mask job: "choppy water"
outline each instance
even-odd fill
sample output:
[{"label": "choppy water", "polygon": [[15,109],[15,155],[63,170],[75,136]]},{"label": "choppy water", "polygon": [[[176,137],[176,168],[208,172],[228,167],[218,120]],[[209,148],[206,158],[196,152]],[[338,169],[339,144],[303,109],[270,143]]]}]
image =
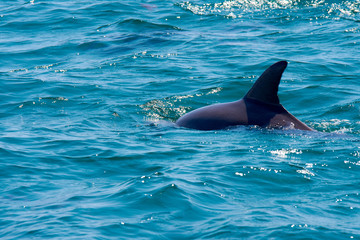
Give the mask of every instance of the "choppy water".
[{"label": "choppy water", "polygon": [[[0,1],[0,185],[0,239],[111,239],[134,238],[172,239],[217,238],[275,239],[360,239],[360,103],[360,24],[360,1],[312,0],[155,1],[112,1],[108,0],[86,1]],[[188,111],[209,104],[236,100],[242,97],[266,68],[278,60],[290,61],[279,90],[280,102],[293,114],[319,132],[269,130],[250,127],[241,127],[229,130],[207,132],[176,128],[171,123]]]}]

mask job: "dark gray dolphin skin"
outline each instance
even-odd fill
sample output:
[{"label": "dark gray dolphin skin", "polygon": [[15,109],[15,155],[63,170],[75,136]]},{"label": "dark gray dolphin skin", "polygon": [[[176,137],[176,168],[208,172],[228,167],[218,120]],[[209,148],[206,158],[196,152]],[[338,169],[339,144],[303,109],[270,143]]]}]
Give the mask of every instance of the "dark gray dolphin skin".
[{"label": "dark gray dolphin skin", "polygon": [[226,103],[216,104],[200,108],[190,112],[179,118],[176,122],[177,126],[188,128],[202,130],[217,130],[239,125],[256,125],[261,127],[274,128],[296,129],[312,131],[312,129],[289,113],[280,103],[277,93],[281,77],[287,65],[287,61],[280,61],[270,66],[257,80],[252,87],[244,97],[238,101]]}]

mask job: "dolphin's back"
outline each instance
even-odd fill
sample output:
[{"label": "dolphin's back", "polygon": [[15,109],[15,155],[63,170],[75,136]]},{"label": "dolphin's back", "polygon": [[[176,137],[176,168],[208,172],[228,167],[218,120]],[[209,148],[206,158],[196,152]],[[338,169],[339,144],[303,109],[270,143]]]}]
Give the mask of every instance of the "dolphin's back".
[{"label": "dolphin's back", "polygon": [[186,114],[177,120],[176,124],[180,126],[190,128],[202,130],[214,130],[228,128],[226,127],[237,125],[257,125],[263,127],[294,127],[295,129],[308,130],[313,130],[307,126],[288,112],[280,103],[278,96],[278,87],[283,73],[287,65],[287,61],[280,61],[270,66],[257,80],[252,87],[244,97],[238,101],[234,102],[212,105],[195,110]]},{"label": "dolphin's back", "polygon": [[223,129],[231,126],[242,125],[247,125],[247,119],[245,102],[241,98],[241,100],[235,102],[216,104],[200,108],[190,112],[186,114],[177,120],[176,123],[178,126],[195,129],[202,130],[214,130]]}]

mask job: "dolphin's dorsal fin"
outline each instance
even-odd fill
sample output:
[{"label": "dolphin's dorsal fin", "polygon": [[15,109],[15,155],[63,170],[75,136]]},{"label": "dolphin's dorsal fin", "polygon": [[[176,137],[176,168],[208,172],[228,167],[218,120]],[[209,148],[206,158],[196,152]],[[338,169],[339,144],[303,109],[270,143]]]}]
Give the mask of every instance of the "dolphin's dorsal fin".
[{"label": "dolphin's dorsal fin", "polygon": [[278,88],[282,75],[284,71],[287,66],[287,61],[279,61],[268,68],[257,80],[252,87],[244,97],[247,98],[257,100],[265,103],[274,104],[280,104],[280,102],[277,94],[278,92]]}]

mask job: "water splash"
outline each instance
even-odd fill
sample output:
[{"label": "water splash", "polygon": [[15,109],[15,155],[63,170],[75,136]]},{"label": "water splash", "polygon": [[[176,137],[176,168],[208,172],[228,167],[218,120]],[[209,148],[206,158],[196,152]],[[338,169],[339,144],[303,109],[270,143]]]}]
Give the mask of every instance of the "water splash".
[{"label": "water splash", "polygon": [[[214,3],[196,3],[188,1],[180,3],[179,6],[197,15],[205,15],[203,16],[213,15],[224,16],[230,18],[241,18],[246,16],[250,13],[256,13],[254,12],[264,11],[286,9],[295,10],[308,9],[309,11],[317,9],[321,9],[321,15],[313,17],[331,18],[346,17],[355,17],[359,15],[360,11],[360,1],[342,1],[334,3],[330,3],[324,0],[310,0],[306,1],[294,0],[226,0],[226,1]],[[317,15],[319,13],[313,13]]]},{"label": "water splash", "polygon": [[169,120],[174,121],[187,112],[192,110],[189,104],[183,104],[182,101],[187,101],[191,99],[209,95],[216,94],[223,89],[221,87],[217,87],[209,89],[202,92],[191,95],[183,95],[168,97],[161,99],[155,99],[148,102],[139,106],[145,112],[146,116],[146,121],[156,122],[160,120]]}]

